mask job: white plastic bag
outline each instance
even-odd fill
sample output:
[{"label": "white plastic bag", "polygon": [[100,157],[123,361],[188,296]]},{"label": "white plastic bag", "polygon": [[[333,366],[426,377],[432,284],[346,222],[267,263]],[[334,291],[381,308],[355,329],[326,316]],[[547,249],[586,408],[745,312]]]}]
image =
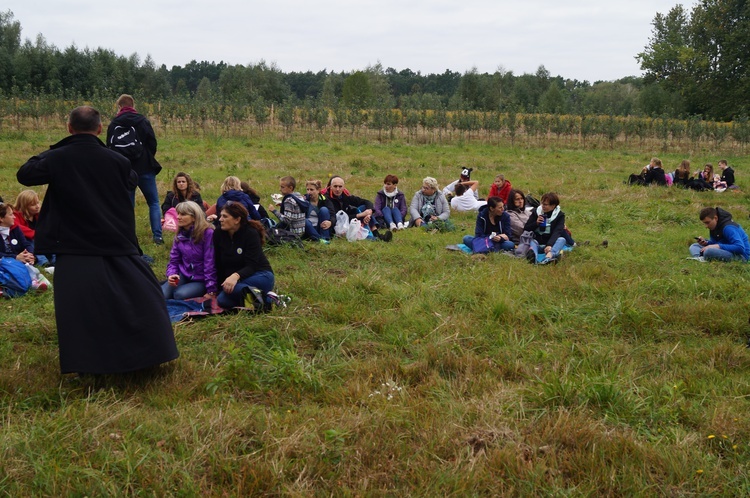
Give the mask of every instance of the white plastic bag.
[{"label": "white plastic bag", "polygon": [[336,235],[341,236],[346,236],[348,232],[350,224],[348,215],[342,209],[336,213],[336,223],[334,228]]},{"label": "white plastic bag", "polygon": [[360,235],[361,233],[361,222],[357,219],[353,219],[349,224],[349,228],[346,234],[347,240],[350,242],[354,242],[361,239]]}]

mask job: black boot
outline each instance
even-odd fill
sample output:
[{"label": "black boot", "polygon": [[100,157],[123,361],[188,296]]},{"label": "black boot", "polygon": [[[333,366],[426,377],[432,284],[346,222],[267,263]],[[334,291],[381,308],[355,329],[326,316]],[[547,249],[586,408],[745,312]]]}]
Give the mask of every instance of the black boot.
[{"label": "black boot", "polygon": [[392,240],[393,236],[392,232],[389,230],[383,229],[381,230],[376,230],[375,232],[375,236],[381,240],[385,242],[389,242]]}]

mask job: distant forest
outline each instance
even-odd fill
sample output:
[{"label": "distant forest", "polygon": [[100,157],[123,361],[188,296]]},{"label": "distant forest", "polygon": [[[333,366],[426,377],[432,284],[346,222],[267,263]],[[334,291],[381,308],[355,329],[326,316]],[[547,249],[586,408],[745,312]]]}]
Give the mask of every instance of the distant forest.
[{"label": "distant forest", "polygon": [[11,11],[0,12],[0,99],[52,97],[68,101],[110,99],[122,93],[134,94],[138,100],[148,102],[197,100],[239,107],[263,105],[308,106],[355,109],[432,110],[535,113],[539,114],[633,116],[681,119],[693,118],[726,121],[748,117],[750,88],[750,2],[738,0],[703,0],[689,13],[678,4],[667,15],[656,14],[651,37],[638,57],[645,74],[641,77],[630,76],[614,81],[579,81],[551,75],[543,65],[533,74],[514,75],[512,71],[485,73],[472,70],[461,73],[447,69],[443,74],[423,74],[407,69],[384,68],[379,64],[350,72],[283,72],[272,64],[229,65],[223,62],[192,61],[183,66],[158,66],[149,55],[143,61],[137,53],[125,57],[105,48],[79,49],[73,45],[62,50],[47,43],[42,33],[34,40],[21,40],[21,26]]}]

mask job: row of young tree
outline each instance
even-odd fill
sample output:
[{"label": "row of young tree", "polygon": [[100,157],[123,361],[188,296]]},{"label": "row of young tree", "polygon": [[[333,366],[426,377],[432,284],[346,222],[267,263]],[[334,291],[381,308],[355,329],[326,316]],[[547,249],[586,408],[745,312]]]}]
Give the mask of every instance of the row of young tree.
[{"label": "row of young tree", "polygon": [[[750,89],[748,36],[750,3],[738,0],[703,0],[689,16],[679,4],[666,15],[656,14],[653,37],[639,57],[646,74],[644,78],[628,77],[615,81],[590,83],[552,75],[542,66],[533,74],[516,75],[500,68],[493,73],[480,73],[473,69],[463,73],[447,70],[441,74],[423,74],[406,69],[384,68],[379,64],[351,72],[283,72],[273,64],[229,65],[223,62],[192,61],[185,66],[161,67],[148,55],[143,62],[136,53],[126,57],[103,48],[81,49],[71,46],[61,50],[47,42],[41,34],[34,40],[21,41],[21,26],[10,11],[0,13],[0,97],[52,96],[57,99],[78,100],[130,92],[143,101],[178,100],[218,101],[233,108],[261,103],[280,105],[293,98],[303,101],[311,98],[330,108],[341,106],[360,109],[390,108],[405,111],[410,109],[461,110],[555,114],[639,116],[682,118],[697,116],[727,121],[750,112],[746,99]],[[710,47],[714,57],[705,54]]]},{"label": "row of young tree", "polygon": [[[371,138],[381,141],[402,140],[419,143],[438,143],[459,140],[531,145],[606,146],[613,148],[618,144],[640,146],[658,144],[664,150],[676,147],[694,150],[700,147],[715,149],[726,148],[744,151],[750,141],[750,121],[745,115],[729,123],[704,120],[698,117],[675,119],[664,115],[660,117],[523,113],[513,107],[505,111],[478,111],[467,108],[451,110],[439,103],[397,109],[383,105],[373,108],[338,103],[330,106],[323,99],[310,97],[303,100],[290,96],[278,105],[259,97],[249,104],[237,101],[227,104],[218,99],[190,97],[173,97],[153,102],[141,101],[138,106],[152,121],[160,133],[167,135],[257,136],[277,132],[285,137],[294,137],[296,133],[316,137],[326,137],[332,134],[348,137]],[[39,130],[62,127],[71,108],[84,102],[101,110],[105,117],[114,113],[115,95],[85,100],[70,101],[49,95],[27,96],[0,99],[0,131],[22,132],[30,128]]]}]

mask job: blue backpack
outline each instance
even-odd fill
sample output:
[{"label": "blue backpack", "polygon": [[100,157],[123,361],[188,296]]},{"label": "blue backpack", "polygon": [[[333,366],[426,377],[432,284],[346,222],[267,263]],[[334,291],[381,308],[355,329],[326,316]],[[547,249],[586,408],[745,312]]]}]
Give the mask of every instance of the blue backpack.
[{"label": "blue backpack", "polygon": [[5,296],[10,297],[19,297],[25,294],[31,286],[31,278],[25,265],[13,258],[3,256],[0,260],[0,288]]}]

